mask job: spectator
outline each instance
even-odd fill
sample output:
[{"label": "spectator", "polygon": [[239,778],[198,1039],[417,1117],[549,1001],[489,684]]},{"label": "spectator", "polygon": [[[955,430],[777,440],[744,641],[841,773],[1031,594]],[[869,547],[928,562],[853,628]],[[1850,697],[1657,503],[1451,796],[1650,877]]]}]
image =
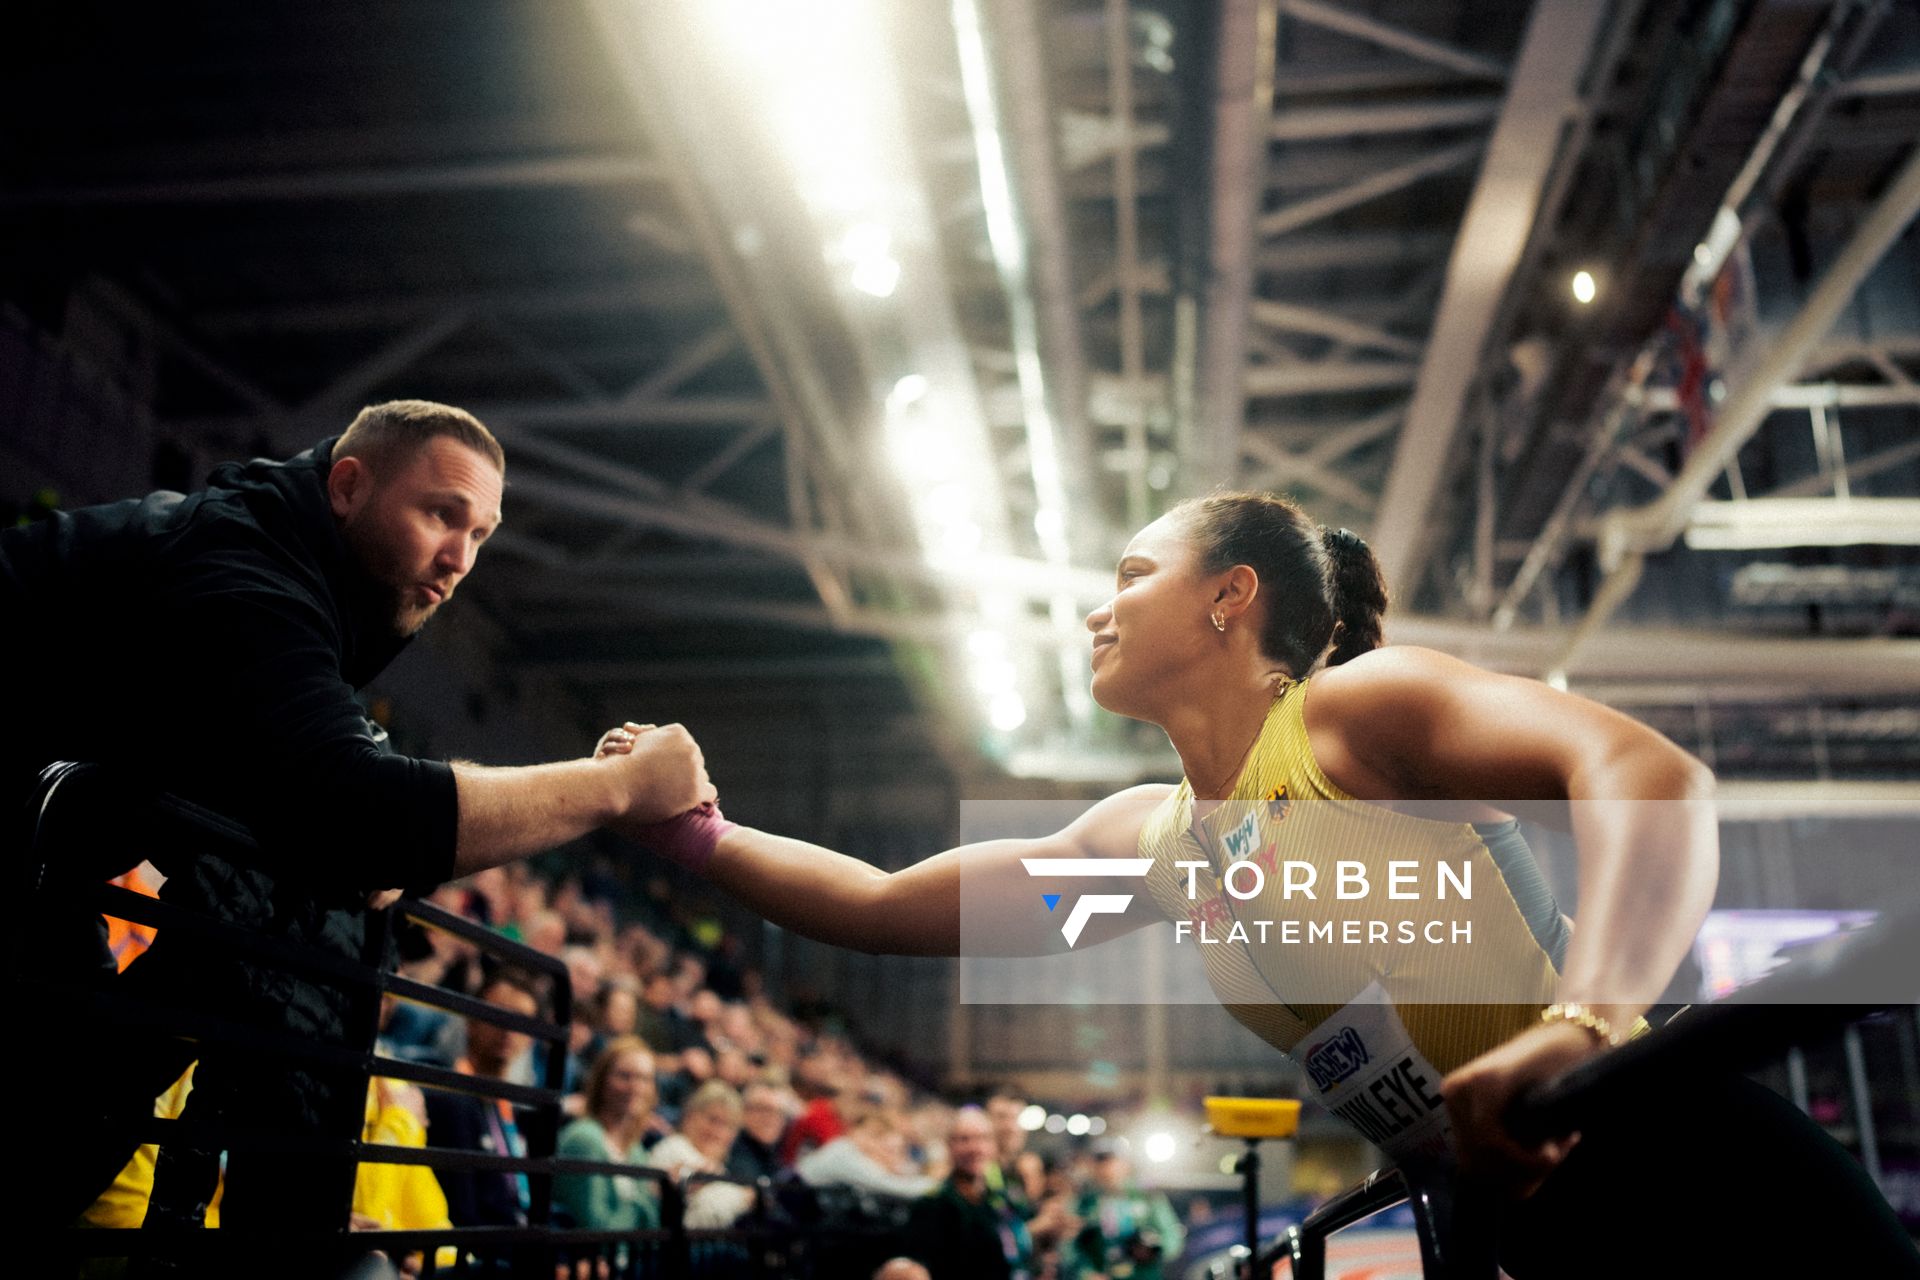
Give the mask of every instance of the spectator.
[{"label": "spectator", "polygon": [[575,944],[566,947],[560,955],[567,968],[575,1011],[588,1006],[601,985],[604,974],[600,959],[591,947]]},{"label": "spectator", "polygon": [[880,1107],[864,1107],[856,1113],[847,1132],[801,1158],[795,1168],[800,1177],[812,1186],[845,1186],[903,1198],[913,1198],[931,1193],[938,1181],[912,1171],[906,1159],[906,1135],[897,1117]]},{"label": "spectator", "polygon": [[714,1060],[704,1049],[690,1046],[677,1055],[678,1068],[664,1078],[661,1088],[661,1098],[663,1109],[676,1116],[683,1110],[690,1096],[715,1076]]},{"label": "spectator", "polygon": [[564,952],[567,933],[565,920],[558,912],[542,909],[523,922],[523,942],[530,947],[547,955],[557,957]]},{"label": "spectator", "polygon": [[[353,1230],[440,1230],[452,1226],[447,1202],[434,1170],[421,1165],[363,1162],[357,1168],[351,1211],[351,1225]],[[424,1098],[417,1086],[397,1080],[376,1077],[370,1084],[361,1141],[375,1144],[419,1148],[426,1146]],[[438,1265],[451,1266],[458,1256],[454,1249],[444,1246],[435,1252]],[[402,1259],[408,1274],[417,1273],[423,1263],[422,1254]]]},{"label": "spectator", "polygon": [[1019,1122],[1027,1103],[1025,1096],[1003,1087],[986,1100],[985,1111],[993,1128],[994,1162],[987,1175],[995,1190],[1004,1192],[1009,1200],[1024,1217],[1031,1218],[1039,1205],[1041,1188],[1029,1184],[1021,1178],[1016,1162],[1026,1146],[1027,1132]]},{"label": "spectator", "polygon": [[[660,1141],[652,1151],[647,1162],[683,1183],[698,1175],[726,1176],[726,1160],[742,1123],[743,1107],[739,1093],[720,1081],[710,1081],[696,1090],[688,1100],[677,1132]],[[730,1225],[754,1205],[754,1192],[748,1188],[728,1183],[706,1183],[689,1190],[685,1225],[694,1229],[724,1227]]]},{"label": "spectator", "polygon": [[932,1280],[930,1273],[925,1266],[911,1258],[905,1257],[896,1257],[886,1261],[874,1272],[872,1280]]},{"label": "spectator", "polygon": [[841,1136],[846,1129],[836,1101],[841,1091],[841,1082],[834,1059],[826,1053],[817,1053],[801,1061],[796,1072],[796,1084],[803,1099],[807,1099],[800,1115],[789,1128],[782,1144],[781,1157],[783,1165],[792,1166],[805,1153]]},{"label": "spectator", "polygon": [[1131,1179],[1131,1165],[1116,1142],[1095,1143],[1092,1183],[1081,1196],[1076,1215],[1086,1223],[1073,1242],[1081,1264],[1106,1276],[1126,1275],[1138,1280],[1161,1280],[1167,1265],[1184,1250],[1185,1232],[1178,1215],[1163,1192],[1142,1190]]},{"label": "spectator", "polygon": [[717,1049],[713,1056],[715,1076],[742,1092],[754,1077],[755,1068],[747,1053],[729,1044]]},{"label": "spectator", "polygon": [[[587,1114],[568,1125],[559,1136],[556,1153],[560,1158],[646,1164],[644,1140],[651,1122],[655,1097],[654,1060],[644,1041],[631,1035],[613,1039],[590,1068],[586,1084]],[[553,1190],[555,1206],[566,1213],[574,1226],[594,1230],[647,1230],[659,1226],[658,1202],[649,1182],[612,1175],[556,1175]]]},{"label": "spectator", "polygon": [[952,1171],[938,1189],[914,1203],[908,1230],[909,1254],[927,1266],[933,1280],[1011,1280],[1031,1274],[1033,1255],[1027,1224],[1003,1194],[990,1188],[987,1173],[995,1152],[991,1121],[979,1107],[965,1107],[956,1112],[947,1140]]},{"label": "spectator", "polygon": [[1011,1206],[1026,1220],[1033,1247],[1037,1275],[1059,1269],[1062,1248],[1080,1227],[1064,1196],[1048,1196],[1043,1161],[1026,1147],[1028,1132],[1020,1120],[1028,1104],[1025,1095],[1004,1086],[989,1097],[985,1108],[993,1127],[996,1161],[987,1171],[991,1187],[1004,1193]]},{"label": "spectator", "polygon": [[[512,1106],[504,1100],[436,1090],[427,1099],[428,1129],[432,1146],[502,1155],[525,1156],[527,1148]],[[525,1176],[496,1170],[446,1171],[440,1176],[450,1216],[456,1226],[510,1226],[523,1224],[529,1196]],[[505,1082],[515,1062],[527,1052],[532,1037],[476,1017],[466,1020],[466,1054],[454,1065],[463,1075]],[[540,1013],[541,1002],[526,979],[502,971],[485,984],[479,998],[507,1012],[530,1018]]]},{"label": "spectator", "polygon": [[[408,1061],[450,1065],[451,1059],[443,1055],[440,1047],[446,1040],[455,1016],[443,1010],[386,995],[382,1002],[377,1050],[384,1055]],[[432,937],[444,931],[428,930],[403,919],[397,921],[394,931],[397,945],[399,976],[427,985],[439,984],[447,975],[450,957],[434,946]]]},{"label": "spectator", "polygon": [[657,971],[646,978],[642,991],[642,1003],[633,1029],[664,1055],[674,1055],[674,1062],[660,1064],[665,1069],[677,1069],[677,1054],[689,1037],[687,1022],[677,1008],[678,988],[671,974]]},{"label": "spectator", "polygon": [[789,1092],[767,1081],[754,1081],[747,1084],[743,1093],[743,1123],[726,1160],[728,1176],[749,1184],[776,1177],[782,1168],[778,1156],[779,1141],[788,1123],[790,1111]]},{"label": "spectator", "polygon": [[985,1110],[992,1125],[995,1148],[995,1160],[1003,1170],[1011,1170],[1018,1156],[1026,1147],[1028,1133],[1019,1120],[1027,1105],[1026,1096],[1012,1089],[1003,1088],[994,1092],[986,1101]]},{"label": "spectator", "polygon": [[910,1151],[918,1167],[937,1178],[944,1178],[950,1167],[945,1138],[952,1123],[952,1109],[938,1099],[925,1099],[914,1106],[910,1113]]}]

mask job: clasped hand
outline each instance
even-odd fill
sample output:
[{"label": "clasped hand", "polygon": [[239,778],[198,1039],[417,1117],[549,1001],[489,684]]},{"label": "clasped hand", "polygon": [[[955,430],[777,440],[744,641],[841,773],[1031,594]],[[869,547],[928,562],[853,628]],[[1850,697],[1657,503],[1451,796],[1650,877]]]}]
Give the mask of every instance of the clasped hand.
[{"label": "clasped hand", "polygon": [[709,780],[701,750],[689,732],[678,723],[659,726],[629,722],[606,732],[595,747],[594,760],[620,770],[629,790],[629,803],[615,827],[620,831],[661,822],[694,808],[717,801],[717,791]]}]

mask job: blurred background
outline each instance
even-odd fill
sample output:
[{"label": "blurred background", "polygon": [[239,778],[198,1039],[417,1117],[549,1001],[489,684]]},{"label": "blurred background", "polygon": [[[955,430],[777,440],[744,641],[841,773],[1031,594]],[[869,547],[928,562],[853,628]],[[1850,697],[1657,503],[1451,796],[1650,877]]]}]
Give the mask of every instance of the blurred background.
[{"label": "blurred background", "polygon": [[[1748,912],[1702,945],[1703,992],[1905,885],[1897,847],[1920,792],[1920,10],[1884,0],[428,0],[71,4],[8,13],[0,72],[0,519],[199,483],[218,460],[304,450],[372,401],[410,395],[461,404],[497,432],[510,455],[507,519],[460,598],[376,687],[369,706],[404,751],[508,764],[582,753],[613,722],[682,720],[698,735],[732,816],[898,866],[951,844],[963,799],[1085,798],[1180,771],[1162,735],[1091,706],[1084,623],[1130,533],[1182,498],[1224,485],[1280,490],[1376,547],[1396,592],[1386,634],[1601,699],[1668,734],[1719,771],[1726,843],[1719,908]],[[1162,1179],[1221,1179],[1191,1104],[1202,1091],[1295,1091],[1292,1070],[1216,1008],[1020,1008],[958,1004],[951,964],[836,953],[766,928],[607,843],[550,858],[727,939],[789,1010],[834,1010],[873,1058],[932,1088],[1018,1078],[1048,1135],[1166,1107],[1187,1126]],[[1920,1202],[1920,1073],[1910,1018],[1780,1077]],[[1341,1186],[1372,1157],[1325,1116],[1309,1117],[1294,1184]],[[1548,841],[1541,854],[1565,908],[1576,911],[1570,849]],[[1857,1056],[1878,1086],[1865,1133],[1849,1090]]]}]

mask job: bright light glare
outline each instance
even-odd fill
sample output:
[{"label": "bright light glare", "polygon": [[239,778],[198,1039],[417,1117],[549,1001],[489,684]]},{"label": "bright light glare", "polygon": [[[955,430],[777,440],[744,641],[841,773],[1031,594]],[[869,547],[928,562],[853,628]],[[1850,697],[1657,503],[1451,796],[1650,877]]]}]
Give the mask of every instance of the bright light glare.
[{"label": "bright light glare", "polygon": [[923,482],[931,482],[954,474],[963,465],[960,453],[950,434],[931,423],[895,419],[887,433],[890,452],[896,465],[904,476]]},{"label": "bright light glare", "polygon": [[1047,1116],[1044,1127],[1048,1133],[1057,1134],[1064,1132],[1066,1127],[1066,1118],[1058,1114],[1052,1114]]},{"label": "bright light glare", "polygon": [[948,563],[953,563],[978,550],[983,542],[984,532],[978,524],[971,521],[965,521],[946,526],[939,535],[938,550]]},{"label": "bright light glare", "polygon": [[1011,661],[1003,658],[978,660],[973,669],[974,684],[981,693],[992,696],[1012,689],[1017,682],[1018,674],[1017,669]]},{"label": "bright light glare", "polygon": [[937,524],[945,525],[959,522],[969,518],[973,508],[973,495],[967,485],[955,482],[943,484],[928,491],[922,500],[921,510],[924,517]]},{"label": "bright light glare", "polygon": [[1104,1133],[1107,1128],[1107,1122],[1104,1117],[1095,1116],[1091,1119],[1089,1132],[1091,1136],[1098,1136]]},{"label": "bright light glare", "polygon": [[878,298],[887,298],[893,294],[898,284],[901,272],[900,264],[891,257],[878,257],[860,260],[853,268],[851,282],[857,290]]},{"label": "bright light glare", "polygon": [[1047,1115],[1045,1108],[1037,1104],[1029,1104],[1019,1115],[1019,1123],[1021,1128],[1028,1132],[1035,1132],[1042,1128],[1045,1123]]},{"label": "bright light glare", "polygon": [[917,403],[925,397],[930,387],[929,380],[923,375],[914,373],[905,375],[897,381],[888,397],[889,406],[896,409],[903,409]]},{"label": "bright light glare", "polygon": [[730,54],[743,65],[741,78],[766,106],[765,118],[788,157],[805,198],[819,209],[854,214],[871,207],[882,192],[873,133],[875,85],[867,70],[881,56],[874,33],[879,28],[867,0],[820,0],[803,4],[787,0],[707,0],[695,8],[713,21]]},{"label": "bright light glare", "polygon": [[1150,1162],[1162,1163],[1171,1160],[1177,1151],[1177,1142],[1172,1134],[1163,1131],[1151,1134],[1146,1139],[1144,1145],[1145,1155]]},{"label": "bright light glare", "polygon": [[900,264],[891,254],[891,234],[885,226],[873,221],[862,221],[852,226],[839,241],[830,257],[852,264],[851,281],[856,288],[873,296],[884,298],[892,295],[898,283],[901,271]]},{"label": "bright light glare", "polygon": [[1068,1118],[1067,1125],[1067,1133],[1072,1136],[1085,1136],[1090,1130],[1090,1120],[1086,1115],[1076,1113]]},{"label": "bright light glare", "polygon": [[[1026,722],[1027,710],[1024,700],[1017,691],[1010,690],[994,696],[989,709],[989,718],[993,728],[1001,732],[1013,732]],[[1048,1117],[1047,1126],[1048,1132],[1059,1133],[1065,1128],[1065,1119],[1056,1115]],[[1055,1121],[1059,1122],[1059,1127],[1055,1128]]]},{"label": "bright light glare", "polygon": [[969,652],[978,659],[991,659],[1004,657],[1007,651],[1007,642],[1005,636],[997,631],[982,629],[970,633],[968,640]]},{"label": "bright light glare", "polygon": [[1033,521],[1036,533],[1044,542],[1061,536],[1065,530],[1065,520],[1061,512],[1053,508],[1044,508],[1036,512]]},{"label": "bright light glare", "polygon": [[856,262],[886,255],[891,247],[891,234],[885,226],[871,221],[863,221],[850,228],[842,238],[838,247],[839,254],[847,260]]},{"label": "bright light glare", "polygon": [[1591,272],[1584,269],[1576,272],[1572,279],[1572,292],[1575,300],[1584,305],[1592,303],[1597,295],[1597,287],[1595,279]]}]

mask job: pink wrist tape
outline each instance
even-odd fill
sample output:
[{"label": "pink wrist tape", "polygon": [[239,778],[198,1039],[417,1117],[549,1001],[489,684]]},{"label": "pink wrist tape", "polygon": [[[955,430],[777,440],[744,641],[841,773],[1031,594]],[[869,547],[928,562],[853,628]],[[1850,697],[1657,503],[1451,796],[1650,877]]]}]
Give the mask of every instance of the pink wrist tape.
[{"label": "pink wrist tape", "polygon": [[632,828],[630,835],[657,855],[687,868],[697,874],[705,874],[719,839],[738,825],[726,820],[714,803],[708,802],[668,820]]}]

